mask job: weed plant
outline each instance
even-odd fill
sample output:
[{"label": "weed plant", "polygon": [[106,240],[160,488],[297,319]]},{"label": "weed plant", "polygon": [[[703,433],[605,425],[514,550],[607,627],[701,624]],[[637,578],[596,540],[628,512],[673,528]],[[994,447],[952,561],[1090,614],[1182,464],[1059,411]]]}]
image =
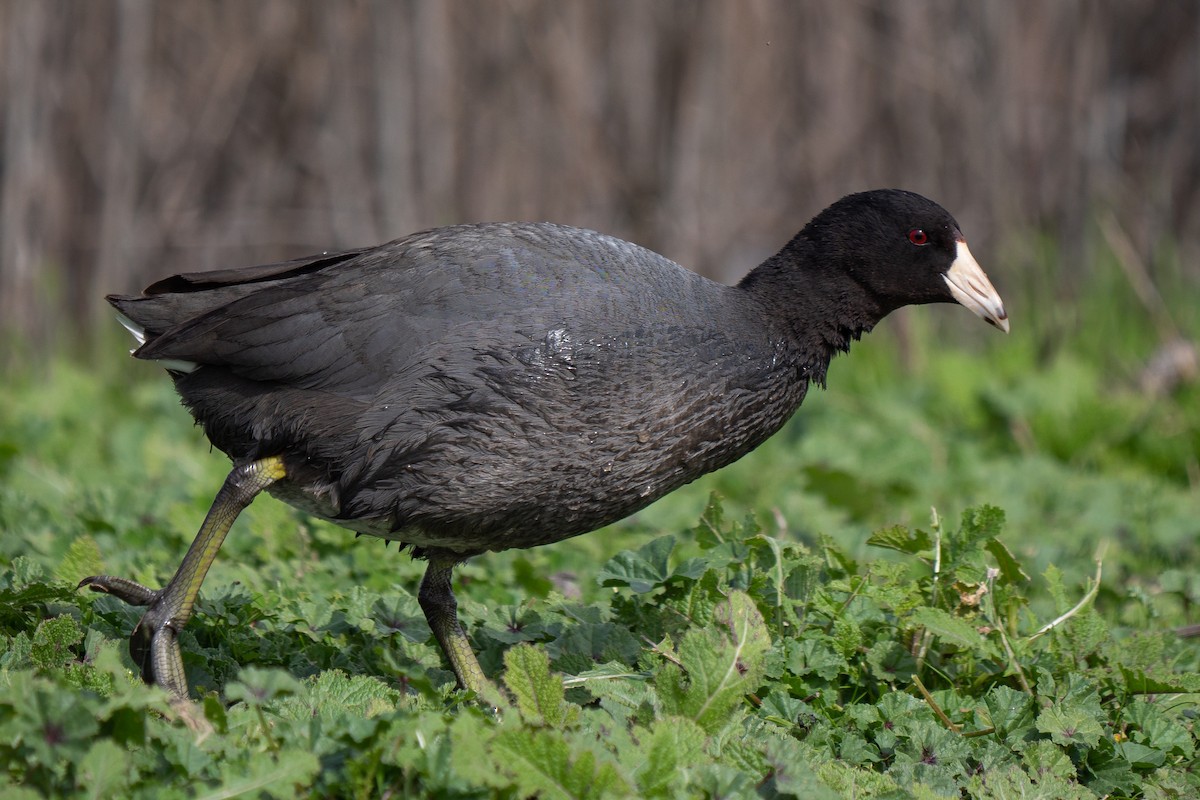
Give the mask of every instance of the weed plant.
[{"label": "weed plant", "polygon": [[140,684],[124,643],[140,611],[73,587],[82,576],[109,572],[158,586],[171,576],[229,465],[206,445],[157,369],[121,362],[119,343],[89,363],[65,357],[12,372],[0,393],[0,794],[7,798],[76,797],[859,797],[1187,798],[1200,796],[1197,764],[1200,645],[1173,630],[1200,621],[1199,389],[1186,384],[1163,398],[1139,392],[1136,372],[1157,343],[1153,330],[1122,317],[1120,345],[1102,349],[1103,328],[1051,341],[1021,331],[1021,308],[1014,307],[1014,337],[979,340],[923,311],[903,317],[907,346],[881,331],[833,365],[828,392],[814,392],[789,427],[753,454],[613,527],[552,546],[477,557],[458,573],[460,613],[483,665],[507,690],[507,705],[493,710],[455,692],[414,596],[423,566],[377,541],[316,521],[264,496],[242,516],[213,567],[181,646],[204,732],[182,725],[160,691]]}]

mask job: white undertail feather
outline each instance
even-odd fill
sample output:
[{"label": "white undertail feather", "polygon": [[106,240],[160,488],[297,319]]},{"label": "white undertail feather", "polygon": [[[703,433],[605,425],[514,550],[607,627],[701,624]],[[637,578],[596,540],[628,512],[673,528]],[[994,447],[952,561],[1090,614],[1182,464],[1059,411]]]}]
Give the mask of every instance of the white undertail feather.
[{"label": "white undertail feather", "polygon": [[145,332],[143,328],[132,320],[123,314],[118,312],[116,315],[119,322],[124,327],[133,335],[139,346],[145,344],[146,340]]},{"label": "white undertail feather", "polygon": [[[117,318],[121,325],[129,331],[137,342],[139,346],[130,350],[131,355],[135,353],[139,347],[145,344],[147,340],[144,328],[123,314],[117,312]],[[171,359],[154,359],[153,361],[168,370],[187,373],[192,372],[199,366],[194,362]]]}]

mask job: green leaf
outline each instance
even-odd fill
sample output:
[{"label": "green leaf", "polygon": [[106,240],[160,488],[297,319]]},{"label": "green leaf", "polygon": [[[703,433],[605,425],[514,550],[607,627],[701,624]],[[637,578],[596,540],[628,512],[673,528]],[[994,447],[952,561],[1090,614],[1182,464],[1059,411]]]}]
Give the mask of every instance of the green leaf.
[{"label": "green leaf", "polygon": [[1002,509],[989,505],[982,505],[978,507],[968,509],[962,513],[960,530],[951,537],[956,547],[963,551],[970,550],[980,543],[995,538],[1001,531],[1005,522],[1005,515]]},{"label": "green leaf", "polygon": [[1200,693],[1200,673],[1168,673],[1164,674],[1152,673],[1139,669],[1130,669],[1122,666],[1120,670],[1125,682],[1126,689],[1131,693],[1142,694]]},{"label": "green leaf", "polygon": [[744,593],[735,591],[715,610],[716,629],[689,629],[681,641],[678,656],[682,668],[666,665],[659,673],[656,683],[666,713],[679,715],[693,720],[711,734],[729,722],[729,713],[741,703],[744,695],[756,687],[764,668],[765,654],[770,645],[770,638],[761,615],[751,599]]},{"label": "green leaf", "polygon": [[99,546],[93,537],[89,534],[82,534],[74,539],[68,548],[66,553],[55,570],[55,579],[73,586],[83,578],[88,576],[104,574],[104,568]]},{"label": "green leaf", "polygon": [[766,757],[770,778],[774,784],[775,791],[783,795],[790,795],[801,800],[838,800],[842,795],[832,789],[817,776],[811,757],[811,751],[791,736],[768,739],[763,753]]},{"label": "green leaf", "polygon": [[384,636],[400,635],[410,642],[424,642],[428,640],[430,631],[428,622],[413,597],[406,595],[396,595],[389,597],[381,597],[372,606],[371,615],[375,624],[375,631]]},{"label": "green leaf", "polygon": [[568,628],[558,639],[546,646],[547,654],[556,659],[555,668],[566,671],[579,672],[601,663],[612,661],[634,662],[641,651],[641,644],[635,639],[627,627],[610,622],[596,623],[582,623]]},{"label": "green leaf", "polygon": [[[315,754],[301,750],[288,749],[273,757],[267,754],[260,754],[255,758],[240,762],[236,770],[240,774],[226,776],[220,788],[195,795],[202,800],[219,800],[241,796],[265,796],[290,800],[298,796],[297,788],[309,785],[320,769],[320,762]],[[225,771],[234,773],[233,765],[229,765]]]},{"label": "green leaf", "polygon": [[128,753],[110,739],[101,739],[94,744],[79,764],[78,784],[84,788],[86,793],[78,796],[106,800],[119,794],[119,789],[125,785],[128,779],[129,759]]},{"label": "green leaf", "polygon": [[1086,751],[1086,769],[1092,776],[1087,782],[1088,788],[1103,796],[1117,795],[1130,796],[1141,787],[1142,779],[1129,761],[1120,755],[1111,742],[1105,740],[1097,747]]},{"label": "green leaf", "polygon": [[1126,741],[1115,744],[1114,748],[1120,756],[1130,762],[1131,766],[1136,769],[1152,769],[1163,765],[1167,756],[1160,750],[1134,742]]},{"label": "green leaf", "polygon": [[822,552],[829,570],[835,574],[841,573],[847,576],[859,575],[859,563],[847,553],[833,538],[823,534],[819,539]]},{"label": "green leaf", "polygon": [[496,760],[493,741],[496,733],[496,727],[483,719],[474,709],[466,709],[450,722],[451,749],[454,754],[452,765],[455,772],[473,784],[497,789],[510,785],[504,765]]},{"label": "green leaf", "polygon": [[1189,731],[1181,724],[1168,716],[1169,712],[1159,704],[1139,699],[1127,708],[1126,718],[1129,723],[1137,727],[1150,745],[1167,753],[1174,753],[1189,759],[1195,754],[1195,744]]},{"label": "green leaf", "polygon": [[281,699],[277,706],[277,713],[296,719],[308,719],[318,715],[331,716],[345,714],[371,717],[392,711],[400,700],[401,693],[385,684],[382,678],[369,675],[348,675],[338,669],[329,669],[303,682],[304,691]]},{"label": "green leaf", "polygon": [[635,774],[640,796],[646,797],[661,796],[671,796],[669,789],[673,784],[677,784],[681,771],[709,761],[703,754],[705,732],[692,720],[680,717],[664,717],[655,721],[650,731],[638,736],[645,758]]},{"label": "green leaf", "polygon": [[52,670],[61,668],[76,658],[73,650],[83,639],[83,632],[78,623],[71,616],[63,615],[46,620],[39,625],[31,644],[29,657],[36,669]]},{"label": "green leaf", "polygon": [[693,529],[693,534],[700,547],[704,549],[711,549],[727,542],[729,537],[725,529],[725,525],[722,505],[719,495],[715,492],[711,492],[705,509],[698,523]]},{"label": "green leaf", "polygon": [[45,608],[47,604],[56,601],[73,602],[77,596],[74,590],[61,586],[42,583],[33,583],[16,588],[11,587],[0,589],[0,630],[21,633],[23,628],[33,628],[45,617]]},{"label": "green leaf", "polygon": [[927,607],[917,609],[909,616],[908,623],[925,628],[945,643],[972,650],[982,654],[992,654],[995,649],[972,624],[941,609]]},{"label": "green leaf", "polygon": [[711,621],[717,605],[725,599],[721,589],[721,575],[717,569],[710,569],[686,587],[686,592],[681,596],[668,599],[665,604],[668,608],[677,613],[683,619],[689,620],[693,625],[705,626]]},{"label": "green leaf", "polygon": [[285,670],[276,668],[266,669],[255,667],[245,667],[238,674],[238,680],[228,685],[225,691],[226,697],[232,701],[244,700],[249,706],[261,705],[277,698],[302,692],[303,688],[300,682]]},{"label": "green leaf", "polygon": [[872,675],[878,680],[886,682],[902,681],[908,683],[916,667],[916,662],[910,651],[897,642],[893,641],[877,641],[869,647],[865,656],[865,661],[870,667]]},{"label": "green leaf", "polygon": [[547,654],[542,650],[526,644],[520,644],[508,649],[504,655],[505,671],[504,682],[515,698],[522,718],[529,724],[559,728],[575,718],[578,708],[565,702],[565,693],[561,676],[551,673]]},{"label": "green leaf", "polygon": [[877,762],[881,760],[879,749],[876,745],[867,742],[861,734],[850,732],[843,736],[839,750],[839,757],[850,764],[867,764]]},{"label": "green leaf", "polygon": [[1077,776],[1077,769],[1070,757],[1063,749],[1053,742],[1045,739],[1039,739],[1024,746],[1022,750],[1024,756],[1026,769],[1040,780],[1050,777],[1066,780],[1075,780]]},{"label": "green leaf", "polygon": [[995,686],[984,697],[991,724],[996,729],[998,738],[1005,739],[1012,733],[1033,726],[1035,717],[1035,702],[1032,696],[1005,686]]},{"label": "green leaf", "polygon": [[626,550],[619,553],[598,571],[596,579],[603,586],[627,586],[637,593],[646,593],[665,583],[671,575],[669,567],[669,557],[675,546],[675,539],[672,535],[655,538],[635,552]]},{"label": "green leaf", "polygon": [[1009,584],[1027,583],[1030,579],[1005,544],[998,539],[994,537],[987,540],[984,547],[995,559],[1000,572],[1000,576],[1003,582]]},{"label": "green leaf", "polygon": [[931,554],[934,544],[929,534],[921,530],[911,530],[901,525],[897,525],[875,531],[867,540],[868,545],[889,549],[912,555]]},{"label": "green leaf", "polygon": [[792,675],[801,676],[813,674],[826,681],[833,681],[839,674],[849,671],[849,665],[845,658],[839,655],[828,637],[809,636],[804,638],[786,642],[786,668]]},{"label": "green leaf", "polygon": [[520,797],[536,795],[547,800],[559,798],[563,800],[587,800],[609,796],[628,796],[629,788],[611,763],[599,761],[591,750],[573,751],[566,739],[549,730],[509,729],[500,731],[494,740],[496,752],[504,757],[498,760],[515,779]]},{"label": "green leaf", "polygon": [[1061,745],[1080,744],[1090,747],[1095,746],[1104,735],[1103,728],[1094,715],[1083,709],[1072,706],[1055,705],[1043,710],[1037,718],[1037,730],[1050,735],[1055,742]]},{"label": "green leaf", "polygon": [[835,648],[842,658],[848,659],[856,654],[863,643],[864,637],[861,627],[852,619],[847,616],[842,616],[835,620],[830,633]]}]

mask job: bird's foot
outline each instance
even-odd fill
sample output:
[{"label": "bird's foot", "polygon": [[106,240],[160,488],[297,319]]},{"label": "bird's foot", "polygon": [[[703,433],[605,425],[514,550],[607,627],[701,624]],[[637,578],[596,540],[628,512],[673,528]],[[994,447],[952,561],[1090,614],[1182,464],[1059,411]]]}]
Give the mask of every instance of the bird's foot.
[{"label": "bird's foot", "polygon": [[163,687],[171,695],[173,706],[188,702],[188,692],[177,635],[180,624],[175,623],[178,608],[174,608],[171,595],[164,590],[153,590],[130,580],[106,575],[85,577],[77,586],[109,594],[131,605],[148,607],[131,634],[129,642],[129,651],[134,663],[139,666],[143,680],[147,683]]}]

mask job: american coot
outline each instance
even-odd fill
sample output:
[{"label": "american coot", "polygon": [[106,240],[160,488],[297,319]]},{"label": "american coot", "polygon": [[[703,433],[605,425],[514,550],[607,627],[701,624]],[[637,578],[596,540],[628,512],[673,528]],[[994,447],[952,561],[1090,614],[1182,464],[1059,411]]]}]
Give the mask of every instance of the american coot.
[{"label": "american coot", "polygon": [[189,618],[204,576],[235,517],[263,489],[297,508],[355,531],[402,542],[429,564],[419,591],[419,603],[461,686],[481,692],[489,687],[458,620],[450,581],[453,565],[484,551],[549,544],[615,522],[703,474],[737,460],[777,431],[800,405],[811,382],[823,385],[830,359],[893,310],[908,304],[957,301],[1005,332],[1009,327],[1002,301],[969,251],[956,222],[942,207],[910,191],[880,190],[846,196],[816,217],[784,247],[732,287],[715,283],[639,246],[591,231],[543,223],[475,224],[438,228],[382,245],[251,268],[176,275],[154,284],[142,295],[108,297],[141,344],[133,355],[167,367],[184,402],[210,439],[234,464],[182,565],[164,589],[155,590],[112,576],[91,576],[80,583],[148,608],[131,637],[130,650],[146,681],[159,683],[180,701],[188,696],[177,636]]}]

